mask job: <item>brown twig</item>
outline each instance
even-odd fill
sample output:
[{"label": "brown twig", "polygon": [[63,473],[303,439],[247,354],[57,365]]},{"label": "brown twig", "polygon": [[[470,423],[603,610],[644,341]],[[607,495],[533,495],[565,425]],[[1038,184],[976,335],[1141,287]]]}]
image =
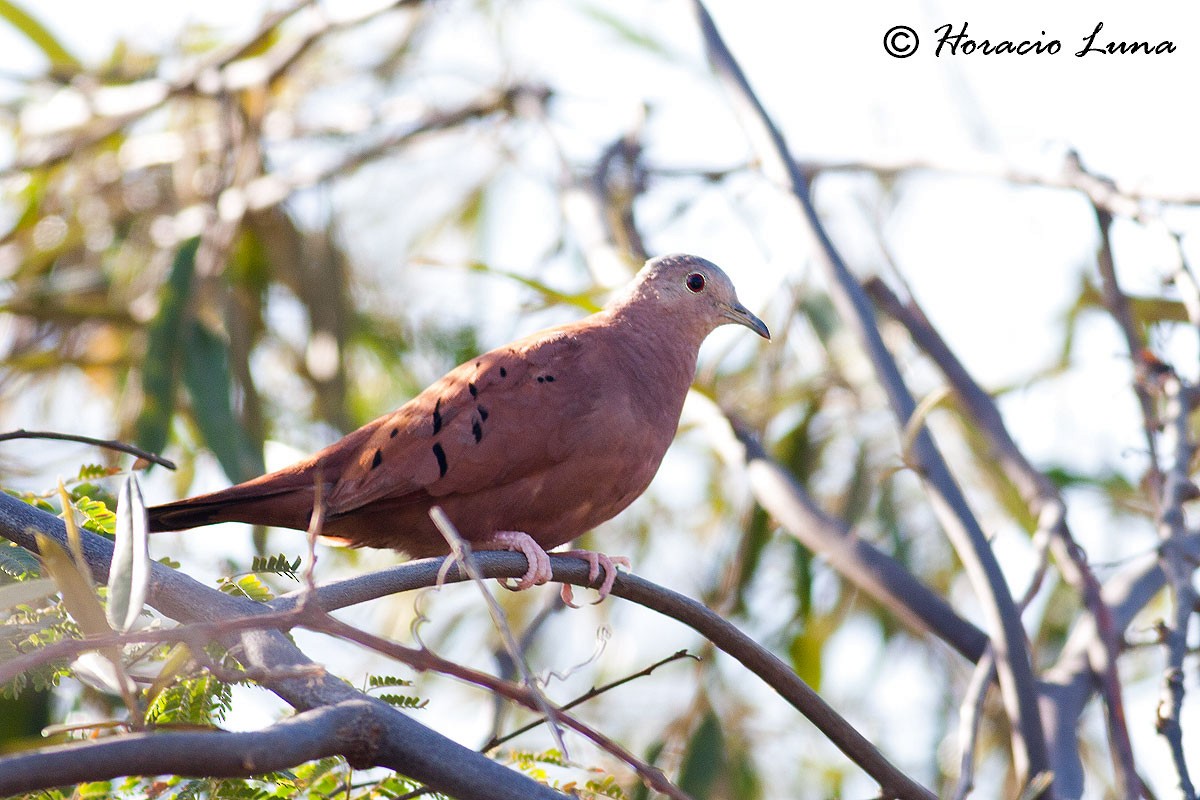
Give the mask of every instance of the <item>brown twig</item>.
[{"label": "brown twig", "polygon": [[[597,687],[592,688],[568,702],[561,705],[560,710],[567,711],[621,686],[643,677],[647,677],[660,667],[684,658],[700,659],[686,650],[679,650],[673,654],[657,661],[641,670]],[[500,736],[494,736],[479,749],[483,752],[487,752],[543,724],[544,719],[537,719]]]},{"label": "brown twig", "polygon": [[[1037,686],[1020,617],[1003,574],[986,537],[928,430],[923,425],[914,442],[915,467],[933,501],[934,510],[952,543],[979,598],[991,629],[1002,697],[1009,716],[1014,765],[1023,786],[1050,768],[1037,701]],[[785,181],[818,245],[818,257],[828,276],[831,294],[845,321],[855,330],[887,395],[900,427],[907,425],[917,407],[876,325],[869,300],[834,246],[812,202],[808,180],[792,158],[785,139],[757,97],[701,0],[692,1],[711,65],[727,85],[750,128],[762,161],[772,176]]]},{"label": "brown twig", "polygon": [[[1139,326],[1129,298],[1121,288],[1116,271],[1110,237],[1113,215],[1106,207],[1092,199],[1092,208],[1096,218],[1099,241],[1096,254],[1097,268],[1101,281],[1101,292],[1104,305],[1117,324],[1122,335],[1134,370],[1134,378],[1131,385],[1142,412],[1143,430],[1149,458],[1148,483],[1156,496],[1161,489],[1162,478],[1157,449],[1157,435],[1161,425],[1155,403],[1143,378],[1141,367],[1146,346],[1145,338]],[[1079,175],[1087,175],[1093,184],[1104,185],[1107,180],[1085,172],[1079,158],[1075,157],[1071,162]]]},{"label": "brown twig", "polygon": [[[746,667],[813,723],[832,742],[881,785],[882,794],[890,797],[931,799],[933,794],[895,768],[879,751],[794,673],[788,665],[703,604],[629,573],[618,574],[611,596],[624,598],[692,627],[711,643]],[[420,560],[323,586],[317,591],[321,607],[330,611],[407,590],[435,585],[442,558]],[[475,554],[482,574],[490,578],[520,577],[528,569],[523,555],[491,551]],[[587,564],[582,560],[551,554],[554,581],[590,586]],[[298,600],[295,593],[274,600],[271,607],[282,611]],[[452,573],[446,577],[447,582],[463,579]]]},{"label": "brown twig", "polygon": [[[265,685],[300,712],[349,703],[354,711],[354,722],[334,730],[337,748],[356,767],[385,766],[463,800],[561,800],[561,794],[442,736],[379,700],[357,691],[340,680],[322,672],[318,675],[278,676]],[[162,565],[153,563],[147,604],[183,623],[224,621],[273,613],[260,604],[216,591]],[[250,629],[225,636],[225,645],[239,648],[239,660],[250,667],[272,671],[314,664],[281,632]],[[63,545],[67,537],[61,520],[0,493],[0,535],[28,549],[36,550],[34,531],[42,531]],[[24,764],[41,764],[33,752],[4,759],[0,772],[0,795],[56,785],[66,773],[24,769]],[[88,565],[97,580],[104,581],[112,556],[112,544],[99,536],[83,530],[83,546]],[[92,777],[105,777],[135,772],[116,762],[105,762]],[[202,752],[197,751],[189,763],[191,770],[204,770]],[[142,742],[137,748],[153,748],[153,742]]]},{"label": "brown twig", "polygon": [[[1096,624],[1097,640],[1090,657],[1105,700],[1109,733],[1122,797],[1136,798],[1138,781],[1125,714],[1117,663],[1121,650],[1120,636],[1108,605],[1104,602],[1100,585],[1067,524],[1065,502],[1053,482],[1031,464],[1012,437],[992,397],[979,386],[913,299],[903,302],[881,279],[873,278],[864,283],[866,291],[883,311],[903,325],[913,340],[944,374],[967,416],[989,445],[987,457],[997,464],[1019,492],[1039,524],[1033,538],[1042,550],[1048,544],[1066,581],[1075,589]],[[1074,734],[1066,740],[1053,742],[1054,760],[1079,758]],[[1026,601],[1035,590],[1045,566],[1044,556],[1025,597]],[[1071,725],[1061,731],[1074,731]]]},{"label": "brown twig", "polygon": [[456,561],[464,570],[483,597],[494,625],[508,654],[519,673],[523,684],[536,705],[536,709],[545,719],[552,738],[564,759],[570,760],[569,752],[549,702],[533,675],[523,656],[504,611],[485,584],[469,544],[463,540],[457,529],[442,509],[435,505],[429,512],[429,516],[451,549],[452,555],[447,562]]},{"label": "brown twig", "polygon": [[1200,390],[1173,376],[1164,383],[1166,402],[1164,434],[1171,459],[1165,474],[1162,503],[1158,516],[1160,542],[1160,562],[1173,596],[1173,619],[1162,626],[1162,638],[1168,655],[1164,669],[1162,693],[1157,712],[1156,729],[1167,741],[1176,771],[1180,795],[1187,800],[1195,800],[1197,795],[1189,774],[1182,738],[1181,713],[1185,693],[1183,663],[1188,651],[1188,628],[1197,604],[1197,594],[1192,584],[1195,562],[1181,545],[1188,532],[1182,504],[1195,496],[1196,489],[1189,476],[1191,462],[1196,450],[1190,419],[1200,400]]},{"label": "brown twig", "polygon": [[23,429],[8,432],[0,433],[0,442],[21,439],[38,439],[68,441],[87,444],[128,454],[160,465],[172,470],[176,470],[176,464],[172,461],[156,454],[144,450],[134,445],[116,440],[105,440],[74,434],[49,431],[31,431]]},{"label": "brown twig", "polygon": [[323,612],[307,615],[305,626],[361,645],[394,658],[417,670],[433,671],[479,686],[539,713],[548,713],[554,722],[572,729],[632,768],[649,787],[676,800],[691,800],[690,796],[672,784],[661,770],[644,762],[612,739],[546,702],[539,703],[535,693],[527,687],[489,675],[443,658],[427,650],[416,650],[346,624]]}]

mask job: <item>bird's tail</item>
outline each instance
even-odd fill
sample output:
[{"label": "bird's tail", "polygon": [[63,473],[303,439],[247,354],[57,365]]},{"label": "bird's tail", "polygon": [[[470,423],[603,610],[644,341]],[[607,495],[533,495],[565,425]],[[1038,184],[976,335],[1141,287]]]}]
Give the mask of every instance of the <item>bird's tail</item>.
[{"label": "bird's tail", "polygon": [[314,491],[312,486],[292,487],[259,487],[252,483],[238,485],[223,490],[148,508],[150,532],[157,532],[181,530],[224,522],[241,522],[249,524],[291,528],[302,530],[306,528],[311,514]]}]

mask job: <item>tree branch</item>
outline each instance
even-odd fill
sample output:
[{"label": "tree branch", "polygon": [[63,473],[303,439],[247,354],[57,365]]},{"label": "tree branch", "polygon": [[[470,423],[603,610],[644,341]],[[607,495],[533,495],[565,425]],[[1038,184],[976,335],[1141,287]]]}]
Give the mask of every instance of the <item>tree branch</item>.
[{"label": "tree branch", "polygon": [[372,765],[373,754],[372,733],[381,733],[389,727],[375,703],[349,699],[330,706],[310,710],[255,731],[238,733],[223,731],[167,731],[126,734],[99,740],[50,747],[0,758],[0,793],[6,795],[130,775],[153,775],[172,774],[193,777],[247,777],[290,768],[305,762],[335,755],[345,756],[352,765]]},{"label": "tree branch", "polygon": [[[357,729],[369,733],[369,748],[364,749],[356,739],[347,748],[357,760],[352,765],[390,768],[449,795],[467,800],[500,798],[552,800],[563,795],[431,730],[385,704],[358,691],[333,676],[304,674],[278,677],[264,685],[301,712],[351,701],[371,707],[370,726]],[[153,563],[147,603],[168,617],[187,623],[259,615],[268,611],[259,604],[219,592],[161,564]],[[228,646],[240,647],[240,659],[252,668],[277,672],[314,665],[284,634],[276,631],[247,631],[225,641]],[[40,531],[67,546],[63,522],[12,497],[0,493],[0,535],[36,553],[35,532]],[[82,530],[84,555],[96,581],[105,582],[112,554],[111,542]],[[52,785],[57,780],[44,772],[39,786]],[[0,777],[8,773],[8,769],[0,769]]]},{"label": "tree branch", "polygon": [[[867,292],[883,311],[906,327],[915,344],[932,359],[949,382],[966,415],[990,447],[986,456],[996,463],[1020,493],[1039,525],[1034,540],[1048,539],[1061,573],[1081,598],[1094,623],[1097,636],[1088,656],[1104,697],[1120,796],[1136,800],[1139,785],[1126,720],[1117,663],[1121,650],[1121,638],[1086,555],[1074,539],[1067,522],[1066,505],[1058,489],[1048,477],[1032,465],[1011,436],[992,397],[980,387],[911,297],[906,304],[881,280],[873,277],[864,284]],[[1079,759],[1075,726],[1056,728],[1066,739],[1062,741],[1049,740],[1056,776],[1061,767],[1056,758]],[[1073,790],[1057,787],[1059,792],[1069,797]]]},{"label": "tree branch", "polygon": [[1191,426],[1191,416],[1200,399],[1197,388],[1172,375],[1164,385],[1167,403],[1163,421],[1169,462],[1166,471],[1158,522],[1160,541],[1160,562],[1172,594],[1173,618],[1161,626],[1167,656],[1156,725],[1159,733],[1166,739],[1177,774],[1180,795],[1187,800],[1196,800],[1196,791],[1190,777],[1184,750],[1181,714],[1185,691],[1183,663],[1188,651],[1188,633],[1190,620],[1197,607],[1197,593],[1191,582],[1196,563],[1180,544],[1189,535],[1182,504],[1196,496],[1196,488],[1189,476],[1192,460],[1196,449]]},{"label": "tree branch", "polygon": [[[622,573],[616,579],[611,595],[635,602],[686,624],[754,673],[817,726],[828,738],[881,785],[884,795],[905,798],[932,798],[931,793],[891,765],[874,746],[860,734],[780,660],[729,622],[698,602],[632,574]],[[314,600],[328,612],[398,592],[435,585],[442,558],[411,561],[401,565],[318,587]],[[524,557],[516,553],[489,551],[473,554],[482,575],[489,578],[518,578],[528,569]],[[600,580],[588,581],[588,565],[580,559],[550,554],[555,581],[595,587]],[[300,601],[301,592],[293,592],[268,604],[282,612]],[[446,583],[466,580],[453,569],[446,577]]]},{"label": "tree branch", "polygon": [[172,461],[154,453],[149,452],[130,444],[116,440],[104,440],[81,435],[48,431],[29,431],[22,428],[11,432],[0,433],[0,442],[21,439],[39,439],[69,441],[87,444],[132,455],[160,465],[172,470],[176,470],[176,464]]},{"label": "tree branch", "polygon": [[[927,430],[923,425],[912,446],[917,468],[932,499],[934,510],[962,561],[990,624],[1002,695],[1010,718],[1014,764],[1022,786],[1049,767],[1037,700],[1037,689],[1019,613],[984,533]],[[901,428],[908,425],[916,406],[876,326],[869,300],[837,252],[812,203],[808,181],[791,156],[785,140],[753,91],[701,1],[692,0],[711,65],[728,86],[741,111],[742,118],[757,134],[755,143],[766,168],[786,182],[818,244],[818,256],[829,277],[830,291],[845,320],[855,329],[872,362]]]},{"label": "tree branch", "polygon": [[828,562],[832,568],[914,631],[936,635],[972,662],[978,661],[988,646],[988,636],[956,613],[950,605],[892,558],[855,534],[844,522],[825,513],[785,469],[768,455],[754,433],[738,417],[727,415],[734,433],[745,448],[745,458],[751,490],[758,502],[786,531]]}]

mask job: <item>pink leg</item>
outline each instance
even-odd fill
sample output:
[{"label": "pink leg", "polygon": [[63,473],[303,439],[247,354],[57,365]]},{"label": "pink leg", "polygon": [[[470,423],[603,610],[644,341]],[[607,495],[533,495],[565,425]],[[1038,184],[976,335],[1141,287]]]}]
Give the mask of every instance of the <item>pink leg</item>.
[{"label": "pink leg", "polygon": [[[589,582],[596,580],[602,569],[604,573],[604,580],[598,588],[599,598],[592,604],[597,604],[603,601],[610,593],[617,574],[616,566],[621,565],[627,569],[631,568],[629,558],[622,556],[609,556],[599,552],[583,550],[570,550],[555,554],[584,559],[589,565]],[[573,590],[571,585],[564,583],[561,592],[562,598],[567,605],[573,608],[579,608],[573,602]]]},{"label": "pink leg", "polygon": [[528,564],[528,570],[514,585],[505,587],[518,592],[547,582],[553,577],[548,555],[544,549],[528,534],[518,531],[497,531],[485,540],[472,543],[472,547],[477,550],[504,550],[522,553],[526,557]]}]

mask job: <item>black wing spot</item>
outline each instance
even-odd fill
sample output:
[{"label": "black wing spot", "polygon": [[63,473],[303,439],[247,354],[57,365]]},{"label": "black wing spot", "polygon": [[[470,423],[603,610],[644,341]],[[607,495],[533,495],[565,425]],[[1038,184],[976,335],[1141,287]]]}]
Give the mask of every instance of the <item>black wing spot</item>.
[{"label": "black wing spot", "polygon": [[537,379],[536,379],[538,383],[544,383],[545,381],[545,377],[543,376],[538,376]]},{"label": "black wing spot", "polygon": [[440,443],[435,443],[432,447],[432,451],[437,460],[439,469],[439,477],[445,477],[447,470],[447,461],[445,453]]},{"label": "black wing spot", "polygon": [[382,455],[381,449],[377,449],[374,454],[371,466],[371,469],[375,469],[381,465],[383,460]]},{"label": "black wing spot", "polygon": [[468,389],[471,396],[473,398],[477,397],[478,390],[474,382],[470,382],[468,385]]},{"label": "black wing spot", "polygon": [[488,412],[486,408],[482,406],[477,406],[477,410],[480,417],[481,421],[486,421],[488,417]]},{"label": "black wing spot", "polygon": [[433,434],[435,435],[439,433],[442,426],[442,418],[440,412],[440,397],[436,402],[432,417],[433,425]]},{"label": "black wing spot", "polygon": [[499,370],[501,378],[503,378],[507,377],[507,372],[506,368],[502,366]]},{"label": "black wing spot", "polygon": [[545,378],[546,382],[554,382],[555,380],[554,376],[550,375],[546,375]]},{"label": "black wing spot", "polygon": [[390,438],[395,438],[398,434],[398,428],[393,428],[390,432]]},{"label": "black wing spot", "polygon": [[480,442],[482,438],[482,427],[480,421],[477,420],[473,422],[472,428],[472,432],[476,443]]},{"label": "black wing spot", "polygon": [[481,361],[476,361],[475,364],[476,368],[479,368],[481,364]]}]

